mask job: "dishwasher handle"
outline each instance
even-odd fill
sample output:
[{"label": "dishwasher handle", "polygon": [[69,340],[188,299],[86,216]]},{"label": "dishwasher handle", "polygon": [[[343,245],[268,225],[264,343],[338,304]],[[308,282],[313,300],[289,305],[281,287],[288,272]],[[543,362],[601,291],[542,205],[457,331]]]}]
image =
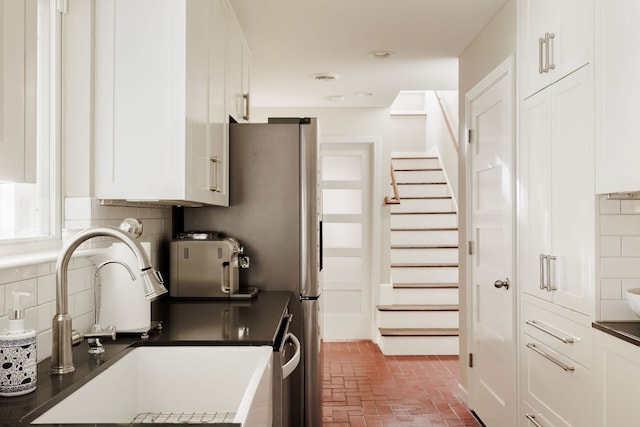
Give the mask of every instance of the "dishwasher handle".
[{"label": "dishwasher handle", "polygon": [[289,361],[282,365],[282,380],[286,379],[296,368],[300,362],[300,358],[301,346],[299,341],[297,337],[292,333],[288,333],[284,341],[290,340],[296,348],[295,353]]}]

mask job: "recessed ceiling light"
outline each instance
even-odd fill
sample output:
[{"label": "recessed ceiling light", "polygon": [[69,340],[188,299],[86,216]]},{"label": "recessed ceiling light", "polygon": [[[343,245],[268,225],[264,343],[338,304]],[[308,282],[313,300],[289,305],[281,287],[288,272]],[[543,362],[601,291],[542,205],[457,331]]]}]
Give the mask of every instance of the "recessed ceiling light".
[{"label": "recessed ceiling light", "polygon": [[310,76],[313,79],[317,81],[331,81],[339,79],[340,77],[338,74],[334,73],[317,73]]},{"label": "recessed ceiling light", "polygon": [[376,51],[369,52],[368,55],[369,57],[377,59],[386,59],[390,58],[395,54],[393,51],[383,50],[374,50]]},{"label": "recessed ceiling light", "polygon": [[332,102],[340,102],[344,101],[345,97],[341,95],[334,95],[332,96],[328,96],[327,99]]},{"label": "recessed ceiling light", "polygon": [[358,92],[354,94],[356,95],[354,96],[361,97],[370,97],[374,95],[372,92]]}]

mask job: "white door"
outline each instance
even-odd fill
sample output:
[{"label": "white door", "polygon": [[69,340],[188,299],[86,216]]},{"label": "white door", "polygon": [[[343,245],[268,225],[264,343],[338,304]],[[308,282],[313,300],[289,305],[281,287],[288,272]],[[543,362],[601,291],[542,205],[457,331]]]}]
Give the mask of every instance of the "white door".
[{"label": "white door", "polygon": [[373,143],[321,143],[323,224],[323,290],[322,294],[323,340],[351,339],[370,339],[372,327],[371,289],[372,277],[372,211],[372,181]]},{"label": "white door", "polygon": [[516,425],[516,354],[514,268],[514,150],[514,104],[513,59],[509,58],[466,95],[467,126],[472,131],[472,139],[468,147],[468,160],[470,223],[470,238],[473,242],[473,249],[469,259],[471,301],[469,305],[471,324],[471,344],[473,366],[470,371],[470,387],[471,407],[488,427],[512,427]]}]

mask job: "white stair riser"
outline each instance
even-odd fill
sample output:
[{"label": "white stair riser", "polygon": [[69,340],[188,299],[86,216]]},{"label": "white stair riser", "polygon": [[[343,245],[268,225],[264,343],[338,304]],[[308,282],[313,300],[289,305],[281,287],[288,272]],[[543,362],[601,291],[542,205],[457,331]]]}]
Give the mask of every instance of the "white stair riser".
[{"label": "white stair riser", "polygon": [[378,342],[383,354],[388,355],[459,355],[459,340],[457,336],[451,337],[380,337]]},{"label": "white stair riser", "polygon": [[401,312],[397,311],[379,311],[379,327],[388,328],[458,328],[459,322],[459,315],[457,311],[405,311]]},{"label": "white stair riser", "polygon": [[391,228],[457,228],[458,224],[458,219],[457,214],[394,214],[390,216],[390,219]]},{"label": "white stair riser", "polygon": [[399,305],[408,304],[459,304],[459,294],[457,288],[436,288],[434,289],[394,289],[392,294],[384,304],[392,305],[395,304]]},{"label": "white stair riser", "polygon": [[415,170],[407,171],[402,170],[398,171],[395,171],[396,182],[399,183],[423,183],[440,182],[444,182],[445,180],[444,172],[441,170]]},{"label": "white stair riser", "polygon": [[442,248],[420,249],[415,249],[391,249],[391,264],[400,263],[458,263],[458,248]]},{"label": "white stair riser", "polygon": [[[402,191],[400,192],[401,200],[401,204],[391,205],[391,212],[397,213],[408,212],[418,212],[422,213],[435,212],[455,212],[455,206],[451,198],[418,199],[402,199]],[[432,196],[423,196],[427,198]],[[423,197],[422,195],[417,197]]]},{"label": "white stair riser", "polygon": [[426,231],[392,231],[390,237],[391,245],[418,245],[441,244],[458,244],[458,235],[457,230],[428,230]]},{"label": "white stair riser", "polygon": [[438,158],[392,158],[392,164],[395,169],[414,169],[429,168],[427,169],[441,168],[441,166]]},{"label": "white stair riser", "polygon": [[458,268],[454,267],[438,268],[400,268],[392,267],[391,272],[393,279],[395,283],[458,283]]},{"label": "white stair riser", "polygon": [[[418,197],[446,197],[451,196],[447,184],[432,184],[430,185],[425,185],[422,191],[423,194]],[[393,187],[389,187],[389,192],[390,196],[393,192]]]},{"label": "white stair riser", "polygon": [[[408,184],[404,185],[400,184],[398,186],[398,190],[400,198],[413,197],[432,197],[431,195],[435,191],[430,187],[441,187],[443,184]],[[447,196],[450,194],[444,194]]]}]

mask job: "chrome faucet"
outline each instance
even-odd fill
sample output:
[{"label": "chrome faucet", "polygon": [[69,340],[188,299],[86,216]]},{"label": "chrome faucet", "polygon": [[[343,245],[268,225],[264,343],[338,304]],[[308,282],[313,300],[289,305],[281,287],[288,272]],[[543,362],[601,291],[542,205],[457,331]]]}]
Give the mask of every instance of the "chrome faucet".
[{"label": "chrome faucet", "polygon": [[126,219],[119,228],[108,226],[102,226],[94,227],[81,231],[75,235],[65,244],[58,257],[56,265],[56,313],[52,321],[52,333],[53,341],[52,346],[51,367],[49,373],[53,375],[70,373],[75,370],[72,354],[73,333],[72,328],[72,319],[68,311],[68,286],[67,281],[68,265],[73,253],[82,243],[91,238],[100,236],[111,237],[116,239],[128,246],[137,258],[146,298],[152,300],[167,292],[160,272],[153,268],[141,244],[134,239],[139,236],[141,228],[141,222],[138,229],[132,229],[131,224],[138,220]]}]

